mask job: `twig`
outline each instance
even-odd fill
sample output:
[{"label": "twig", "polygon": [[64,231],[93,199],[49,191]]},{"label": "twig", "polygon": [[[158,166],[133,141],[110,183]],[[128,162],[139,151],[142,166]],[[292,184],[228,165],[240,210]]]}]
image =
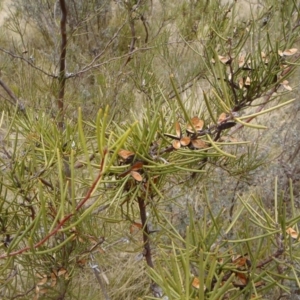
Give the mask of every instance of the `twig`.
[{"label": "twig", "polygon": [[292,164],[295,158],[299,152],[300,150],[300,143],[298,143],[298,144],[292,155],[289,157],[288,162]]},{"label": "twig", "polygon": [[[133,17],[130,17],[129,26],[130,24],[131,36],[131,43],[129,49],[128,57],[124,64],[124,67],[129,63],[132,58],[132,54],[135,48],[135,44],[137,39],[135,29],[135,21]],[[129,13],[130,15],[130,12]]]},{"label": "twig", "polygon": [[140,197],[138,197],[138,200],[140,215],[143,228],[143,232],[144,252],[144,256],[149,267],[154,268],[154,263],[153,265],[151,250],[149,238],[149,231],[147,222],[146,205],[145,200]]},{"label": "twig", "polygon": [[23,298],[23,300],[25,296],[26,296],[35,289],[36,286],[34,285],[33,287],[28,290],[24,293],[20,294],[18,294],[12,297],[11,299]]},{"label": "twig", "polygon": [[11,99],[12,100],[7,99],[10,103],[14,105],[18,105],[19,110],[25,113],[25,107],[23,103],[16,97],[12,91],[4,82],[0,77],[0,84],[2,87],[10,97]]},{"label": "twig", "polygon": [[[197,74],[187,82],[181,87],[180,88],[178,92],[180,94],[181,94],[187,90],[195,84],[195,81],[197,81],[202,77],[202,73],[200,72]],[[172,99],[176,97],[176,94],[174,92],[170,92],[172,93],[169,93],[168,98],[171,99]]]},{"label": "twig", "polygon": [[[279,87],[275,86],[264,96],[264,102],[257,108],[255,112],[257,113],[261,111],[262,111],[263,108],[268,104],[270,99],[273,94],[278,88]],[[245,126],[241,124],[240,124],[234,128],[234,129],[230,131],[228,135],[232,135],[238,131]],[[255,120],[256,116],[254,116],[249,118],[244,122],[246,123],[250,123],[254,118]]]},{"label": "twig", "polygon": [[144,42],[146,45],[148,42],[149,34],[146,22],[147,22],[146,19],[142,13],[141,18],[141,20],[143,24],[145,31],[146,34]]},{"label": "twig", "polygon": [[33,68],[50,77],[54,78],[58,78],[58,76],[54,74],[49,73],[44,70],[41,68],[36,66],[30,59],[26,59],[25,57],[15,54],[7,50],[0,47],[0,51],[4,52],[5,53],[14,58],[19,59],[24,61]]},{"label": "twig", "polygon": [[[135,23],[136,17],[133,15],[138,12],[137,11],[142,1],[140,0],[138,0],[136,4],[131,7],[127,6],[129,7],[128,12],[129,18],[129,22],[131,33],[131,43],[129,49],[129,55],[123,66],[124,67],[129,63],[132,58],[132,54],[135,48],[135,44],[137,39],[136,34],[135,27]],[[141,19],[144,25],[145,25],[143,20]],[[146,30],[146,35],[147,33],[147,28]]]},{"label": "twig", "polygon": [[[103,62],[96,64],[93,63],[100,57],[98,57],[93,59],[93,61],[79,71],[75,73],[68,74],[68,76],[66,76],[66,80],[67,79],[79,76],[84,73],[93,69],[98,68],[117,60],[121,60],[128,57],[129,56],[138,52],[140,52],[154,49],[160,46],[167,46],[173,44],[180,44],[184,42],[179,42],[175,41],[175,42],[162,43],[158,45],[145,47],[134,49],[131,53],[127,53],[123,55],[116,57],[114,57]],[[100,52],[103,53],[103,52],[104,51]]]},{"label": "twig", "polygon": [[[260,112],[268,103],[271,97],[278,89],[280,87],[280,83],[278,83],[269,91],[265,94],[264,98],[264,102],[257,108],[256,112]],[[294,67],[290,66],[286,68],[281,72],[280,77],[281,78],[287,77],[289,75],[294,71]],[[245,126],[241,124],[240,124],[234,128],[235,129],[231,131],[230,130],[229,135],[231,135],[235,133],[239,130]],[[294,63],[300,58],[300,54],[296,54],[294,57],[293,62]],[[246,123],[250,123],[256,116],[250,118],[245,121]],[[237,111],[240,109],[233,109],[233,111]]]},{"label": "twig", "polygon": [[[90,263],[90,266],[93,271],[98,282],[100,286],[102,292],[105,299],[106,300],[110,300],[110,298],[107,293],[105,286],[100,276],[100,275],[102,272],[98,264],[94,264]],[[93,261],[93,257],[92,255],[92,259]]]},{"label": "twig", "polygon": [[[73,73],[67,76],[65,76],[66,78],[65,79],[76,77],[94,68],[94,67],[94,63],[101,58],[106,51],[107,49],[118,36],[121,30],[122,30],[126,23],[125,23],[120,26],[120,27],[110,40],[107,43],[102,51],[97,55],[96,55],[90,63],[84,67],[79,71],[75,73]],[[60,76],[47,72],[41,68],[36,66],[32,61],[27,59],[22,56],[20,56],[0,47],[0,51],[1,51],[9,55],[14,58],[22,60],[35,69],[48,76],[54,79],[56,79]],[[123,56],[120,58],[124,58]],[[125,55],[128,56],[128,54]],[[99,67],[97,66],[95,66],[95,67]]]},{"label": "twig", "polygon": [[257,265],[257,268],[261,268],[272,261],[273,261],[273,259],[278,257],[282,255],[284,253],[285,249],[285,248],[282,241],[282,236],[281,234],[277,234],[276,237],[277,250],[274,254],[270,256],[266,259],[261,262]]},{"label": "twig", "polygon": [[141,51],[150,50],[155,48],[158,46],[151,46],[153,47],[149,47],[141,48],[133,50],[131,54],[127,53],[123,55],[116,57],[114,57],[101,63],[96,64],[89,67],[86,67],[79,71],[75,73],[68,74],[67,79],[71,78],[76,77],[84,73],[93,69],[98,68],[117,60],[121,60],[139,51]]},{"label": "twig", "polygon": [[269,263],[273,261],[273,259],[278,257],[282,255],[284,252],[284,248],[280,248],[282,249],[279,249],[272,255],[258,264],[257,267],[258,268],[262,268]]},{"label": "twig", "polygon": [[75,73],[69,75],[68,78],[70,78],[75,77],[92,69],[95,68],[94,63],[101,58],[106,51],[107,49],[111,44],[118,36],[121,30],[122,30],[126,23],[125,23],[120,26],[120,27],[110,40],[108,42],[102,51],[97,55],[96,55],[90,63],[84,67],[79,71]]}]

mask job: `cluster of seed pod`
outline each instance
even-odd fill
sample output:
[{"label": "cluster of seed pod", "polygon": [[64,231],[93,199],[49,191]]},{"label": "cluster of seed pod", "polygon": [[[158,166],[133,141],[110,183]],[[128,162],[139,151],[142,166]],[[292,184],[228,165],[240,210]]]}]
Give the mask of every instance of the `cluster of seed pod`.
[{"label": "cluster of seed pod", "polygon": [[206,148],[207,144],[202,140],[198,138],[201,133],[203,129],[204,123],[204,121],[199,119],[196,115],[187,123],[186,131],[186,135],[183,135],[182,132],[181,127],[178,121],[175,122],[175,129],[176,135],[174,135],[166,133],[164,135],[173,139],[172,145],[174,149],[178,149],[181,147],[188,147],[192,149],[197,149]]},{"label": "cluster of seed pod", "polygon": [[[240,69],[248,71],[252,71],[251,60],[250,58],[246,58],[246,55],[241,55],[238,57],[234,58],[230,56],[226,55],[218,55],[218,59],[222,64],[226,65],[230,65],[232,62],[237,61],[238,67]],[[285,68],[288,66],[284,64],[285,58],[292,56],[298,52],[298,49],[294,48],[290,48],[292,49],[278,50],[278,54],[281,59],[281,68]],[[237,79],[237,83],[236,87],[240,89],[249,88],[252,82],[251,74],[250,72],[247,76],[241,77]],[[285,89],[290,91],[293,89],[289,86],[289,82],[286,80],[282,80],[284,81],[279,80],[279,84]],[[267,54],[265,52],[261,52],[260,57],[261,55],[261,61],[266,65],[270,62]],[[229,74],[229,80],[232,80],[232,74]],[[213,59],[210,61],[215,65],[215,60]],[[277,75],[276,80],[282,77],[277,78]]]}]

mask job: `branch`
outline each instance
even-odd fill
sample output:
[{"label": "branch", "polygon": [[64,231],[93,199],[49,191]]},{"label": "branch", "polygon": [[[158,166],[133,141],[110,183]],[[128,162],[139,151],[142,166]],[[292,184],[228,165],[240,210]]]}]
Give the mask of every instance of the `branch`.
[{"label": "branch", "polygon": [[114,35],[108,42],[105,46],[103,50],[97,55],[94,58],[89,64],[84,67],[79,71],[75,73],[68,76],[68,78],[75,77],[92,69],[93,67],[94,69],[94,63],[101,58],[104,53],[105,53],[107,49],[111,44],[118,36],[120,32],[125,25],[127,23],[123,23]]},{"label": "branch", "polygon": [[127,53],[123,55],[116,57],[114,57],[101,63],[95,64],[94,64],[96,60],[98,60],[104,53],[106,49],[112,41],[116,38],[118,33],[124,25],[122,25],[122,26],[112,39],[107,45],[102,52],[93,59],[89,64],[84,67],[79,71],[75,73],[72,73],[67,75],[67,79],[71,78],[76,77],[84,73],[93,69],[98,68],[117,60],[121,60],[138,52],[150,50],[154,49],[160,46],[166,46],[174,44],[180,44],[184,42],[179,42],[175,41],[175,42],[162,43],[155,46],[151,46],[147,47],[139,48],[134,49],[131,53]]},{"label": "branch", "polygon": [[34,290],[35,290],[36,286],[34,284],[34,286],[30,288],[30,289],[25,292],[21,294],[18,294],[12,297],[11,299],[14,300],[12,299],[23,298],[23,300],[25,296],[26,296]]},{"label": "branch", "polygon": [[151,251],[149,237],[149,231],[147,222],[146,205],[145,200],[140,197],[138,197],[138,202],[141,220],[142,224],[143,232],[144,252],[144,255],[148,266],[152,268],[154,268],[154,264],[153,264]]},{"label": "branch", "polygon": [[[131,7],[127,6],[129,7],[128,12],[129,18],[129,22],[131,33],[132,38],[131,39],[131,43],[129,49],[129,55],[127,59],[124,64],[124,67],[129,63],[132,58],[132,54],[135,48],[135,44],[137,39],[136,35],[135,26],[135,15],[138,9],[141,4],[141,0],[138,0],[136,4]],[[143,19],[141,19],[144,25],[145,26]],[[146,39],[148,39],[147,35],[146,34]],[[147,31],[146,32],[147,34]]]},{"label": "branch", "polygon": [[[108,42],[105,46],[103,50],[97,55],[96,55],[90,63],[84,67],[78,72],[71,74],[68,76],[66,76],[66,79],[72,78],[77,76],[88,71],[93,68],[94,63],[101,58],[106,51],[107,49],[118,36],[120,32],[126,24],[124,22],[110,40]],[[0,47],[0,51],[1,51],[11,56],[11,57],[19,59],[24,61],[29,65],[35,69],[48,76],[54,79],[56,79],[60,76],[50,73],[47,72],[41,68],[37,67],[32,61],[27,59],[22,56],[20,56]],[[124,56],[120,57],[123,58],[123,57]]]},{"label": "branch", "polygon": [[47,72],[41,68],[37,67],[32,61],[27,59],[22,56],[20,56],[9,51],[0,47],[0,51],[1,51],[9,55],[14,58],[19,59],[24,61],[33,68],[50,77],[54,78],[58,78],[58,76]]},{"label": "branch", "polygon": [[[118,36],[120,32],[126,24],[127,23],[123,23],[114,35],[108,42],[102,51],[96,56],[94,58],[90,63],[77,72],[68,76],[68,78],[70,78],[78,76],[90,70],[101,66],[105,64],[118,59],[127,58],[125,65],[131,60],[132,54],[133,54],[138,51],[142,50],[146,50],[154,48],[155,47],[144,48],[138,49],[134,49],[134,46],[136,41],[134,24],[134,20],[131,20],[130,23],[131,31],[132,35],[132,39],[129,52],[125,55],[115,58],[112,59],[102,63],[94,65],[95,62],[101,58],[111,44]],[[148,31],[145,23],[146,21],[144,17],[142,15],[141,19],[145,28],[146,34],[145,42],[147,43],[148,41]],[[136,11],[141,1],[139,1],[130,12]]]},{"label": "branch", "polygon": [[[262,111],[263,108],[268,104],[270,99],[275,92],[277,91],[280,86],[280,84],[276,84],[271,90],[267,92],[263,98],[264,98],[264,102],[257,108],[256,113]],[[291,75],[294,70],[293,66],[289,66],[282,71],[280,75],[281,78],[286,77]],[[229,132],[229,135],[231,135],[235,133],[239,130],[245,126],[241,124],[237,125],[232,131]],[[293,63],[298,62],[296,61],[300,58],[300,54],[296,54],[294,58]],[[246,120],[246,123],[250,123],[255,117],[251,117]]]},{"label": "branch", "polygon": [[146,22],[147,23],[146,19],[142,13],[141,17],[140,17],[144,27],[146,35],[145,38],[144,43],[147,44],[148,42],[149,34],[147,26]]},{"label": "branch", "polygon": [[135,48],[135,44],[137,39],[135,29],[135,22],[134,18],[131,17],[131,20],[129,21],[131,32],[132,37],[131,39],[131,43],[129,49],[128,57],[126,61],[125,62],[124,67],[129,63],[132,58],[132,54]]},{"label": "branch", "polygon": [[100,286],[100,288],[102,292],[105,299],[106,300],[110,300],[110,298],[107,293],[106,288],[104,284],[102,279],[101,279],[100,275],[102,272],[102,271],[99,266],[98,264],[90,264],[90,266],[92,269],[98,282]]},{"label": "branch", "polygon": [[[74,214],[73,213],[68,215],[63,219],[63,220],[59,222],[57,226],[46,236],[43,239],[33,246],[35,249],[39,247],[44,244],[47,240],[49,240],[51,236],[55,235],[59,230]],[[30,245],[26,247],[21,249],[10,253],[4,254],[0,256],[0,259],[3,259],[8,257],[15,256],[22,253],[27,251],[31,249]]]},{"label": "branch", "polygon": [[5,83],[1,80],[3,79],[0,79],[0,84],[10,97],[12,99],[8,99],[8,101],[12,104],[16,105],[19,101],[18,99]]},{"label": "branch", "polygon": [[[261,112],[263,108],[268,104],[270,99],[274,92],[276,92],[278,88],[279,87],[275,86],[264,96],[264,102],[256,109],[255,113]],[[230,131],[228,135],[232,135],[245,126],[241,124],[237,125],[232,131]],[[256,118],[256,116],[249,118],[244,122],[249,123]]]},{"label": "branch", "polygon": [[259,263],[256,267],[261,269],[262,268],[266,265],[273,261],[274,258],[278,258],[279,257],[284,253],[285,249],[285,248],[282,241],[282,237],[281,235],[277,235],[276,238],[276,243],[278,248],[277,251],[267,258]]},{"label": "branch", "polygon": [[[177,88],[179,89],[178,93],[181,94],[190,88],[195,84],[195,82],[204,77],[202,73],[203,72],[199,72],[193,77],[185,83],[183,84],[179,87]],[[168,98],[171,99],[175,98],[176,96],[176,95],[173,91],[169,93]]]},{"label": "branch", "polygon": [[60,23],[61,37],[61,52],[59,60],[59,76],[58,74],[59,88],[58,100],[57,102],[59,113],[58,123],[58,127],[61,129],[63,128],[64,114],[64,95],[65,91],[66,75],[65,77],[66,71],[66,58],[67,36],[66,30],[67,16],[67,10],[65,0],[59,0],[62,14]]},{"label": "branch", "polygon": [[14,105],[18,105],[18,109],[24,113],[25,113],[25,105],[17,98],[9,87],[5,84],[1,78],[0,79],[0,86],[2,86],[2,87],[10,97],[11,98],[6,100],[10,102],[10,103]]},{"label": "branch", "polygon": [[116,57],[114,57],[101,63],[93,65],[91,65],[88,67],[86,67],[79,71],[75,73],[71,74],[68,75],[67,79],[74,77],[76,77],[92,69],[94,69],[110,63],[117,60],[121,60],[139,51],[141,51],[150,50],[155,48],[158,46],[151,46],[153,47],[148,47],[136,49],[130,53],[127,53],[123,55]]}]

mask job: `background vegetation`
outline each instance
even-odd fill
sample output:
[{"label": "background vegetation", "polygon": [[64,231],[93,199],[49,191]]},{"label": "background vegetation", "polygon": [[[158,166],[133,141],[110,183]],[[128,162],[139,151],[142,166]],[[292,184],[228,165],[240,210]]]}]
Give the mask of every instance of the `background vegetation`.
[{"label": "background vegetation", "polygon": [[1,298],[6,299],[248,299],[298,299],[299,291],[299,168],[297,162],[300,145],[297,131],[299,126],[298,69],[299,4],[295,1],[222,2],[216,1],[154,1],[12,0],[2,2],[0,48],[1,146],[0,222],[1,234]]}]

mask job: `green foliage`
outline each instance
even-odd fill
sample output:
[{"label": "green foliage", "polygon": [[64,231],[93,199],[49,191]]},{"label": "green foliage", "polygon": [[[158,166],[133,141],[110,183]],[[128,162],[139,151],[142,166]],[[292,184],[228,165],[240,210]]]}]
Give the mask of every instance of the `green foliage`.
[{"label": "green foliage", "polygon": [[[26,111],[4,105],[1,118],[0,225],[2,240],[0,256],[1,296],[10,300],[18,295],[26,299],[79,299],[88,294],[89,299],[125,299],[166,295],[170,299],[242,299],[288,292],[292,281],[298,285],[298,212],[291,192],[289,208],[276,186],[272,210],[255,194],[240,196],[235,209],[230,208],[230,221],[225,214],[226,208],[212,207],[206,182],[213,182],[214,168],[225,170],[229,180],[234,177],[246,181],[250,173],[263,165],[266,157],[257,146],[250,143],[252,133],[244,139],[234,134],[246,126],[249,133],[266,128],[264,122],[251,122],[260,116],[293,104],[295,99],[282,101],[283,88],[291,90],[287,81],[296,71],[299,59],[295,46],[299,34],[296,3],[280,3],[255,12],[244,23],[237,19],[237,4],[221,6],[212,1],[182,1],[179,6],[162,2],[154,5],[144,1],[122,1],[111,11],[104,1],[73,1],[68,11],[66,68],[60,68],[64,59],[60,53],[59,2],[14,1],[16,7],[6,24],[8,32],[18,34],[14,45],[4,38],[0,57],[2,72],[1,85],[13,102],[22,97]],[[194,197],[192,188],[199,185],[202,210],[184,203],[184,196]],[[57,108],[57,98],[65,104],[62,110]],[[38,31],[37,39],[28,37],[32,31]],[[106,15],[112,16],[110,20],[101,20]],[[9,83],[10,89],[5,89],[4,81]],[[175,206],[180,216],[174,217]],[[29,31],[23,29],[22,24],[28,25]],[[59,77],[64,74],[65,86]],[[182,233],[182,223],[188,225]],[[148,267],[145,271],[144,258]]]},{"label": "green foliage", "polygon": [[[174,227],[164,228],[168,242],[164,241],[157,246],[159,261],[156,269],[149,269],[150,274],[154,281],[162,287],[165,294],[171,299],[221,299],[244,299],[249,297],[257,299],[267,294],[275,294],[274,290],[278,292],[282,290],[289,292],[287,283],[292,281],[299,286],[297,273],[299,260],[297,253],[298,243],[297,239],[298,230],[293,237],[286,229],[299,222],[299,214],[295,209],[290,217],[286,212],[286,204],[275,189],[274,209],[268,209],[262,201],[253,194],[250,199],[241,199],[241,205],[232,222],[225,221],[222,216],[222,210],[216,218],[212,214],[208,198],[207,207],[201,219],[197,219],[190,207],[190,223],[183,238]],[[282,256],[285,251],[286,255]]]}]

